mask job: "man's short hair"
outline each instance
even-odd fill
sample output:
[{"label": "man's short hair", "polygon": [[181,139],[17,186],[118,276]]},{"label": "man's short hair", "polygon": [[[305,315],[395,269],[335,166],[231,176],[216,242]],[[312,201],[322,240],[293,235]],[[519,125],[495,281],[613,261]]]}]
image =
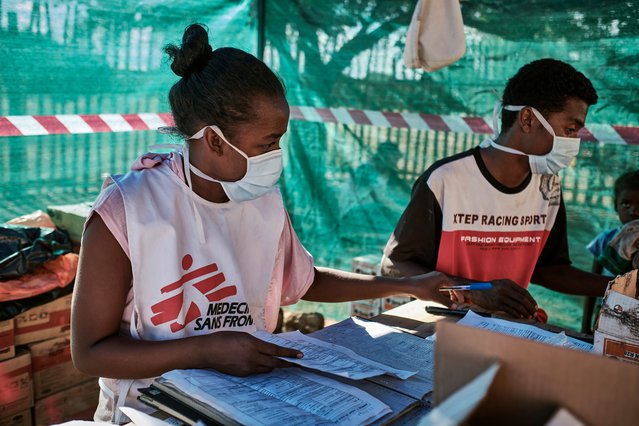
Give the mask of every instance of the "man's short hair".
[{"label": "man's short hair", "polygon": [[[518,72],[508,81],[503,94],[502,105],[518,105],[534,107],[545,116],[550,113],[561,112],[570,98],[582,99],[588,106],[596,104],[598,96],[590,80],[583,74],[570,65],[561,61],[549,58],[534,61],[520,68]],[[515,121],[518,112],[502,110],[502,130],[508,130]]]}]

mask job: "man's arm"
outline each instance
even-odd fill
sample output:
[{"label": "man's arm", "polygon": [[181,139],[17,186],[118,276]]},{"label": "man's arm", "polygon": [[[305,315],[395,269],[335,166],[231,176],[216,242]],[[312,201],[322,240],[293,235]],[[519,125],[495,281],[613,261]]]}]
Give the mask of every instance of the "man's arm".
[{"label": "man's arm", "polygon": [[595,259],[593,262],[591,269],[591,271],[592,273],[601,275],[603,271],[603,266]]},{"label": "man's arm", "polygon": [[603,296],[608,282],[611,278],[600,275],[584,271],[569,265],[538,266],[535,270],[532,277],[533,282],[555,291],[568,294],[588,296]]},{"label": "man's arm", "polygon": [[566,212],[562,196],[560,206],[555,222],[545,246],[537,262],[531,281],[555,291],[568,294],[590,296],[603,296],[609,278],[581,270],[570,265],[570,258],[568,248]]},{"label": "man's arm", "polygon": [[424,174],[416,181],[412,191],[411,200],[400,218],[397,225],[384,250],[381,272],[383,276],[404,277],[418,275],[434,271],[436,266],[442,227],[442,211],[436,198],[427,183],[428,174]]}]

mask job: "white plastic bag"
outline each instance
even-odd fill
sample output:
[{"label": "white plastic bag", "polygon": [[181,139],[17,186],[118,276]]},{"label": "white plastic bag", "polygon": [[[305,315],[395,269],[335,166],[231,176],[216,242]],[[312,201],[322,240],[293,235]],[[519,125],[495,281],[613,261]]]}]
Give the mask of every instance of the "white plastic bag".
[{"label": "white plastic bag", "polygon": [[459,0],[418,0],[407,34],[404,55],[405,65],[410,68],[422,68],[427,71],[434,71],[455,62],[465,54],[465,47],[464,28]]}]

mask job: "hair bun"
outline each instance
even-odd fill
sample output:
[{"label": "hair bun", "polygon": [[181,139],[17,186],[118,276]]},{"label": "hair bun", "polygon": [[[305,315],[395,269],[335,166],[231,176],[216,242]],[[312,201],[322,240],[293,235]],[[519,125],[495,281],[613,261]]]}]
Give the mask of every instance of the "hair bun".
[{"label": "hair bun", "polygon": [[163,49],[169,56],[172,61],[171,66],[172,71],[177,75],[181,77],[186,77],[204,68],[208,62],[212,55],[213,50],[209,43],[207,31],[203,25],[199,24],[192,24],[186,28],[182,39],[182,43],[180,47],[173,44],[168,45]]}]

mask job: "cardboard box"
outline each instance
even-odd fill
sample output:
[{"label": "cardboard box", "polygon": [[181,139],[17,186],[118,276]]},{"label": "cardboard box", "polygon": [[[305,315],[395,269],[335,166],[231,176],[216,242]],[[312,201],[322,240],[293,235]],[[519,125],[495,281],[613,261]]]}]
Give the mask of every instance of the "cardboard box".
[{"label": "cardboard box", "polygon": [[609,283],[595,327],[594,342],[594,351],[598,353],[624,361],[639,364],[639,300],[637,300],[637,279],[638,271],[634,270],[622,276],[618,276]]},{"label": "cardboard box", "polygon": [[[364,318],[370,318],[382,314],[384,303],[383,299],[369,299],[350,302],[350,314],[353,316],[358,316]],[[352,271],[356,273],[370,275],[380,275],[381,268],[381,264],[379,256],[373,255],[366,255],[364,256],[359,256],[352,259]]]},{"label": "cardboard box", "polygon": [[72,363],[70,348],[70,335],[56,338],[28,345],[31,356],[35,399],[37,400],[62,390],[76,385],[91,379],[91,377],[77,370]]},{"label": "cardboard box", "polygon": [[32,422],[31,409],[27,409],[15,414],[3,416],[0,416],[0,426],[32,426]]},{"label": "cardboard box", "polygon": [[382,299],[382,312],[390,310],[405,304],[415,299],[407,296],[392,296],[390,297],[386,297]]},{"label": "cardboard box", "polygon": [[363,256],[359,256],[352,259],[352,271],[356,273],[364,274],[369,275],[380,275],[381,269],[381,260],[379,256],[373,255],[367,255]]},{"label": "cardboard box", "polygon": [[350,302],[351,316],[356,316],[364,318],[370,318],[378,315],[382,313],[382,299],[371,299],[367,300],[363,300]]},{"label": "cardboard box", "polygon": [[13,318],[9,320],[0,321],[0,361],[11,358],[15,356],[15,339],[14,322]]},{"label": "cardboard box", "polygon": [[32,380],[31,359],[30,352],[23,350],[18,350],[16,356],[13,358],[0,362],[0,418],[4,418],[28,409],[33,406],[33,393]]},{"label": "cardboard box", "polygon": [[[436,407],[422,424],[441,424],[442,419],[451,420],[446,424],[492,424],[543,425],[560,409],[566,409],[582,422],[592,425],[623,424],[639,424],[639,405],[636,400],[639,390],[639,368],[589,353],[553,346],[487,331],[439,321],[437,325],[437,337],[434,374],[435,386],[433,394]],[[453,400],[461,394],[462,404]]]},{"label": "cardboard box", "polygon": [[70,238],[72,242],[79,243],[81,240],[85,221],[91,209],[91,203],[86,202],[77,204],[70,205],[48,206],[47,211],[53,222],[58,228],[66,230],[69,234]]},{"label": "cardboard box", "polygon": [[61,336],[69,332],[70,328],[71,306],[71,301],[72,295],[70,294],[45,304],[28,310],[15,317],[15,345],[22,345]]},{"label": "cardboard box", "polygon": [[47,425],[56,424],[72,420],[92,420],[98,403],[99,391],[99,386],[96,379],[91,380],[59,392],[36,401],[34,411],[35,425]]},{"label": "cardboard box", "polygon": [[[366,318],[370,318],[378,315],[385,311],[395,308],[411,301],[411,297],[396,296],[384,297],[386,298],[355,301],[350,303],[351,315]],[[381,275],[381,260],[379,256],[375,255],[368,255],[352,258],[352,272],[369,275]]]}]

